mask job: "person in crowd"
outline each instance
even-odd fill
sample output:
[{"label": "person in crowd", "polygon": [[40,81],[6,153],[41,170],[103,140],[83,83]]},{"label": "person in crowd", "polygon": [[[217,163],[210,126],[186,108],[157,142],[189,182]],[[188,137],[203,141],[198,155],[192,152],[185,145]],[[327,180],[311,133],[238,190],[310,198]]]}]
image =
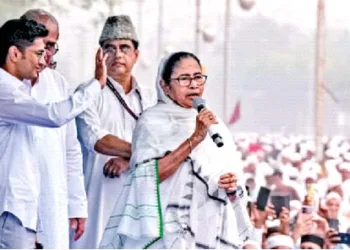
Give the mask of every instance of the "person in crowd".
[{"label": "person in crowd", "polygon": [[[95,79],[81,85],[73,95],[57,102],[47,102],[43,104],[37,101],[31,94],[31,84],[26,84],[23,80],[33,80],[38,78],[40,72],[45,65],[45,44],[44,39],[48,34],[48,30],[42,25],[33,20],[12,19],[6,22],[0,29],[0,90],[0,175],[0,222],[2,226],[0,230],[0,248],[34,248],[37,227],[41,178],[45,178],[40,171],[40,159],[39,155],[43,146],[40,141],[41,135],[37,131],[36,126],[58,128],[70,122],[93,102],[99,95],[105,85],[106,73],[105,58],[103,58],[102,50],[98,50],[96,57]],[[51,141],[50,145],[57,143],[62,142]]]},{"label": "person in crowd", "polygon": [[[200,60],[194,55],[187,52],[176,52],[161,61],[156,82],[158,90],[158,104],[144,112],[138,121],[133,135],[131,166],[132,173],[124,187],[122,195],[116,205],[105,230],[100,246],[102,248],[138,248],[142,247],[163,248],[241,248],[245,240],[252,240],[252,227],[246,207],[247,199],[245,185],[241,181],[242,169],[234,165],[235,160],[231,151],[234,146],[232,138],[226,126],[207,108],[198,114],[192,106],[195,99],[202,96],[205,86],[207,76],[203,75]],[[214,126],[223,138],[225,144],[221,147],[217,147],[208,134],[209,126]]]},{"label": "person in crowd", "polygon": [[106,21],[99,40],[100,45],[108,56],[107,63],[107,70],[108,74],[107,85],[99,99],[77,118],[78,132],[83,150],[85,185],[88,201],[88,218],[86,226],[86,230],[82,238],[77,241],[71,241],[71,248],[97,248],[101,239],[104,229],[124,184],[124,172],[128,169],[131,152],[131,141],[136,122],[140,114],[146,109],[156,103],[156,89],[142,85],[133,74],[132,71],[139,57],[139,41],[133,24],[129,16],[110,16]]},{"label": "person in crowd", "polygon": [[272,175],[267,177],[267,184],[272,190],[271,195],[289,195],[291,200],[300,200],[300,198],[298,194],[294,188],[290,186],[284,184],[282,180],[283,175],[282,170],[278,169],[276,169]]}]

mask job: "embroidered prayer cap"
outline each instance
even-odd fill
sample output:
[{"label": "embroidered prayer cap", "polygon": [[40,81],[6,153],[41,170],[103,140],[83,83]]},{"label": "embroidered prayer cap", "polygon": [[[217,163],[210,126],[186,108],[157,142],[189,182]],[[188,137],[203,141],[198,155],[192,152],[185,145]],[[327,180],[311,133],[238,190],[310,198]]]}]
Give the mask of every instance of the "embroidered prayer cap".
[{"label": "embroidered prayer cap", "polygon": [[103,28],[101,35],[99,39],[99,44],[102,46],[103,43],[108,40],[119,40],[123,39],[132,40],[136,42],[139,42],[136,32],[136,30],[132,22],[130,17],[126,15],[120,15],[116,16],[112,16],[108,17]]},{"label": "embroidered prayer cap", "polygon": [[267,244],[269,249],[280,247],[284,247],[284,249],[292,249],[294,248],[294,244],[293,239],[289,236],[280,234],[278,235],[270,236],[267,240]]}]

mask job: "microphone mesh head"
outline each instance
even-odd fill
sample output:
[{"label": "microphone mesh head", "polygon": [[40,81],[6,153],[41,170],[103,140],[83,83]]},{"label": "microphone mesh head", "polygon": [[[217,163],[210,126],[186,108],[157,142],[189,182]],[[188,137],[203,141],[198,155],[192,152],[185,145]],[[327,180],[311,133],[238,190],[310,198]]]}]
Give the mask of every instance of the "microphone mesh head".
[{"label": "microphone mesh head", "polygon": [[198,109],[199,106],[205,106],[206,104],[205,100],[200,97],[198,97],[194,99],[192,106],[193,108]]}]

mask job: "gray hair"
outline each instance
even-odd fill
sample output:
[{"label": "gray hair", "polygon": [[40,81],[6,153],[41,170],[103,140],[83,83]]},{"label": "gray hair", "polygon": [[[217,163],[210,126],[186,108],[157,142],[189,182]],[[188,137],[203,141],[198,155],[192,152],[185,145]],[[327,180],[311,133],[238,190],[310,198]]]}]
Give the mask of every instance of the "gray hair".
[{"label": "gray hair", "polygon": [[34,20],[38,22],[43,21],[49,20],[58,26],[59,26],[57,19],[51,14],[49,12],[42,9],[30,9],[24,13],[20,18],[21,19]]}]

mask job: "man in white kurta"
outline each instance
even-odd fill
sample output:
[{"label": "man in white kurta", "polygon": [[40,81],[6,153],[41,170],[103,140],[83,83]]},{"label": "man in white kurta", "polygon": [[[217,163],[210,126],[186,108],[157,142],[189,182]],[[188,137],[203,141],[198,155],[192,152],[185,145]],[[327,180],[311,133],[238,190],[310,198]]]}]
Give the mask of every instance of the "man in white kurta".
[{"label": "man in white kurta", "polygon": [[[59,128],[47,128],[35,127],[35,132],[37,135],[40,153],[38,156],[38,163],[41,175],[39,203],[39,219],[37,233],[38,241],[46,248],[50,248],[65,249],[69,248],[69,229],[68,218],[87,218],[87,205],[82,166],[82,157],[81,148],[77,136],[75,121],[74,120]],[[39,102],[44,103],[61,101],[66,99],[69,95],[69,86],[65,79],[56,71],[48,68],[41,72],[38,80],[31,90],[31,95]]]},{"label": "man in white kurta", "polygon": [[[65,249],[69,247],[69,229],[68,218],[71,223],[76,223],[79,230],[83,231],[85,220],[87,216],[87,205],[82,166],[82,157],[81,148],[77,136],[75,120],[59,128],[54,129],[35,127],[39,146],[38,163],[42,177],[40,182],[39,211],[39,221],[37,231],[37,240],[46,248],[50,248]],[[34,20],[44,25],[48,29],[49,33],[44,39],[46,52],[45,59],[47,67],[41,72],[31,88],[31,95],[39,102],[43,103],[56,102],[67,99],[70,92],[70,87],[66,80],[59,72],[49,68],[58,49],[57,41],[59,36],[59,25],[55,17],[43,10],[39,9],[32,9],[25,12],[21,18]],[[32,84],[30,81],[26,83],[31,86]]]},{"label": "man in white kurta", "polygon": [[[101,149],[98,145],[101,141],[108,141],[105,139],[121,140],[127,143],[129,148],[132,140],[132,136],[136,123],[136,119],[128,112],[115,95],[115,93],[109,87],[104,89],[99,99],[87,110],[77,118],[78,133],[83,149],[83,155],[85,184],[88,200],[88,216],[85,233],[78,241],[72,242],[71,247],[76,248],[98,248],[104,229],[113,209],[122,188],[125,175],[121,174],[116,178],[112,178],[104,175],[104,165],[113,157],[120,156],[117,151],[115,154],[110,150]],[[113,76],[109,75],[108,79],[115,89],[120,95],[130,109],[138,116],[142,111],[156,103],[156,93],[155,88],[148,88],[139,84],[133,76],[129,72],[122,75],[130,80],[129,91],[125,91],[126,87],[116,80],[122,73],[123,69],[115,69],[119,66],[113,66],[113,57],[117,58],[116,61],[124,62],[124,57],[131,56],[130,52],[123,51],[123,45],[133,46],[130,40],[138,41],[129,17],[119,16],[108,18],[100,39],[100,44],[103,48],[103,40],[111,41],[109,45],[118,47],[108,58],[107,67],[110,72],[118,72]],[[113,148],[112,143],[106,142],[105,145],[109,144]],[[125,57],[125,62],[129,59]],[[107,38],[103,38],[106,34]]]}]

